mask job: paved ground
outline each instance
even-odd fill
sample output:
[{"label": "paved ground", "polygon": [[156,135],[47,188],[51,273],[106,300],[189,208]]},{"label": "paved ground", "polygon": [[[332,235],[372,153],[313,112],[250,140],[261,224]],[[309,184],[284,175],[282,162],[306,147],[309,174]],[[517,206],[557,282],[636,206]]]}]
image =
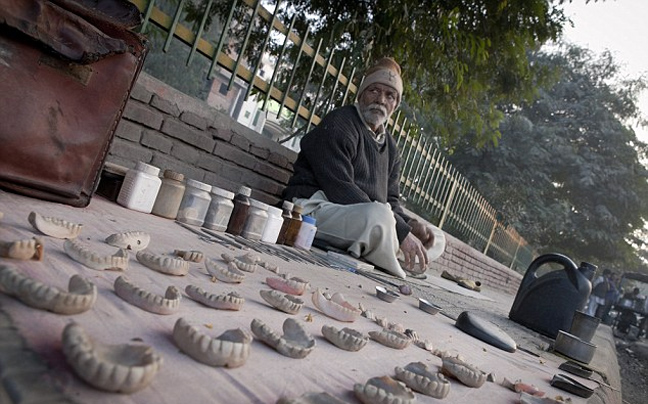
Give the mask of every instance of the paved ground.
[{"label": "paved ground", "polygon": [[[5,296],[0,296],[0,376],[2,380],[0,403],[39,403],[100,402],[121,403],[178,402],[176,397],[184,397],[186,403],[215,402],[275,402],[278,391],[263,388],[264,383],[277,386],[283,380],[282,394],[293,396],[311,388],[324,388],[350,402],[356,402],[348,389],[356,382],[384,374],[388,369],[422,357],[420,348],[410,347],[403,351],[393,351],[373,343],[351,361],[325,342],[318,339],[318,350],[308,358],[297,362],[283,358],[255,341],[255,363],[233,370],[213,372],[179,354],[166,334],[171,320],[144,314],[125,305],[112,292],[112,273],[98,273],[92,277],[100,286],[102,305],[95,312],[76,316],[93,334],[105,339],[122,339],[135,327],[148,326],[150,331],[140,335],[164,351],[166,357],[164,370],[148,388],[130,397],[96,392],[78,380],[69,368],[60,363],[58,335],[67,319],[33,310]],[[462,288],[432,272],[426,280],[410,279],[406,281],[413,289],[413,297],[404,296],[392,305],[376,300],[372,289],[377,283],[358,275],[293,260],[288,263],[277,256],[263,255],[267,260],[280,264],[283,269],[311,281],[312,285],[342,291],[352,300],[361,302],[393,321],[401,322],[432,342],[435,348],[461,355],[500,380],[504,377],[514,380],[518,377],[546,392],[549,397],[561,396],[570,399],[572,403],[600,403],[621,404],[620,381],[614,338],[609,327],[601,325],[593,341],[598,347],[590,366],[596,370],[595,381],[580,379],[586,385],[596,389],[593,397],[586,400],[551,387],[549,382],[565,359],[550,352],[551,340],[508,320],[507,315],[513,300],[513,295],[486,289],[479,293]],[[33,208],[54,216],[75,214],[86,223],[84,241],[104,239],[107,230],[136,224],[144,230],[160,235],[159,245],[167,249],[189,241],[215,255],[229,249],[201,239],[172,222],[126,210],[99,198],[87,209],[79,210],[0,192],[0,210],[18,217],[6,215],[0,225],[0,238],[29,233],[30,229],[24,218]],[[497,325],[514,339],[521,349],[512,354],[490,346],[456,329],[453,321],[462,311],[468,311]],[[248,327],[251,316],[261,316],[269,321],[286,318],[258,300],[258,289],[269,272],[256,273],[238,289],[250,298],[249,311],[231,315],[218,313],[222,321],[238,326]],[[477,390],[466,388],[453,382],[452,393],[443,401],[450,404],[472,402],[517,403],[517,395],[491,383]],[[205,279],[199,270],[181,278],[171,278],[133,268],[128,275],[157,286]],[[66,267],[67,257],[58,250],[60,242],[48,239],[48,263],[62,274],[80,271],[77,267]],[[422,297],[442,307],[445,315],[429,316],[416,308],[416,297]],[[315,317],[314,322],[306,325],[315,333],[327,319],[314,309],[304,307],[308,314],[299,318]],[[184,315],[197,317],[209,312],[188,300]],[[50,277],[49,283],[60,282],[54,275],[26,264],[25,270],[37,276]],[[352,324],[364,331],[377,328],[365,318]],[[440,362],[432,355],[424,359],[435,365]],[[438,402],[420,395],[419,402]],[[210,390],[206,383],[213,384],[215,390]],[[238,387],[229,392],[227,385]],[[390,277],[389,282],[403,282]],[[297,384],[284,382],[294,379]],[[253,385],[263,379],[262,385]]]}]

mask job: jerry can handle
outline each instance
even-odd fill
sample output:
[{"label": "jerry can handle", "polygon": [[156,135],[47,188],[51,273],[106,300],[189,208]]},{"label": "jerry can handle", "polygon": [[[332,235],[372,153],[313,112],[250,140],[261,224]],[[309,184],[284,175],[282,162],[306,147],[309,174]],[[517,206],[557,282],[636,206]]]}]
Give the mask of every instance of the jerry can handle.
[{"label": "jerry can handle", "polygon": [[576,280],[575,272],[578,268],[574,262],[568,257],[562,254],[556,253],[549,253],[537,257],[530,265],[522,280],[520,287],[521,289],[529,284],[538,278],[536,274],[537,270],[543,265],[549,263],[554,263],[561,264],[566,272],[568,277],[573,284],[575,284]]}]

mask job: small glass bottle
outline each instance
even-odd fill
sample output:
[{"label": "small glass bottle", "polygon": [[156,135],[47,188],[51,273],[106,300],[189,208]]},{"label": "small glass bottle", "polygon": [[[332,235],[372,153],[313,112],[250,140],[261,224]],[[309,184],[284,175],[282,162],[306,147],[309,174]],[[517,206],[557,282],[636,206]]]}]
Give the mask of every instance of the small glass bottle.
[{"label": "small glass bottle", "polygon": [[262,241],[270,243],[276,243],[278,236],[283,224],[284,220],[282,216],[282,210],[276,207],[272,206],[268,206],[268,219],[262,235],[261,240]]},{"label": "small glass bottle", "polygon": [[233,199],[234,197],[234,193],[214,186],[212,186],[211,196],[212,200],[203,224],[204,227],[217,231],[225,231],[234,207]]},{"label": "small glass bottle", "polygon": [[187,179],[185,192],[177,216],[177,220],[192,225],[201,226],[203,223],[211,202],[211,195],[210,197],[211,186],[207,184],[191,179]]},{"label": "small glass bottle", "polygon": [[284,244],[285,240],[285,235],[289,225],[292,219],[292,212],[294,205],[293,203],[288,201],[284,201],[282,205],[282,212],[283,222],[276,241],[276,244]]},{"label": "small glass bottle", "polygon": [[317,231],[315,218],[308,216],[302,216],[302,224],[294,243],[294,247],[306,250],[310,250],[315,237]]},{"label": "small glass bottle", "polygon": [[167,169],[164,172],[160,189],[152,209],[152,214],[170,219],[176,219],[185,191],[185,186],[183,182],[184,178],[183,174]]},{"label": "small glass bottle", "polygon": [[226,231],[226,232],[236,236],[240,235],[246,220],[250,204],[251,189],[242,185],[233,200],[234,206]]},{"label": "small glass bottle", "polygon": [[128,170],[125,177],[117,199],[117,203],[129,209],[146,213],[150,213],[161,185],[161,179],[158,177],[159,173],[159,168],[142,162],[138,162],[135,168]]},{"label": "small glass bottle", "polygon": [[244,227],[243,228],[241,234],[244,238],[255,241],[259,241],[262,237],[263,231],[268,219],[267,209],[268,205],[259,201],[250,198],[250,206]]},{"label": "small glass bottle", "polygon": [[292,218],[286,231],[285,236],[284,244],[289,246],[293,246],[302,224],[302,217],[303,207],[299,205],[294,205],[292,213]]}]

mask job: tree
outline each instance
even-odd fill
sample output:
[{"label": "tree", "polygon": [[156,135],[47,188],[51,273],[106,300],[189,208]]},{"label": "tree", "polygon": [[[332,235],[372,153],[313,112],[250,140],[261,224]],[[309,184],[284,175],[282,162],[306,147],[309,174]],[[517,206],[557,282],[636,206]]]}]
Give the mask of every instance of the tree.
[{"label": "tree", "polygon": [[637,236],[644,228],[648,214],[648,173],[642,163],[645,159],[648,146],[638,140],[626,122],[641,117],[635,102],[637,93],[647,86],[641,79],[620,81],[618,67],[608,52],[597,58],[589,51],[576,47],[569,47],[553,54],[539,53],[532,57],[532,62],[546,67],[556,74],[557,84],[540,92],[540,97],[533,103],[504,108],[508,117],[501,126],[502,138],[498,147],[488,146],[480,150],[464,142],[449,159],[515,227],[522,235],[542,252],[564,252],[576,258],[613,266],[631,268],[641,266],[637,249],[641,241]]},{"label": "tree", "polygon": [[[315,44],[322,38],[324,55],[334,51],[334,65],[339,66],[342,58],[346,58],[347,69],[353,66],[362,71],[381,56],[392,56],[401,64],[405,81],[405,111],[422,125],[425,133],[434,134],[440,143],[450,145],[458,138],[469,137],[474,144],[496,143],[499,137],[499,124],[504,115],[497,105],[508,103],[517,103],[532,99],[538,86],[544,81],[544,72],[528,62],[527,50],[538,48],[547,41],[557,39],[567,21],[560,6],[566,0],[402,0],[398,1],[376,0],[359,1],[337,0],[286,0],[280,3],[279,18],[286,23],[296,14],[295,30],[301,37],[308,28],[310,44]],[[253,31],[244,53],[250,62],[258,59],[267,24],[259,22]],[[208,0],[192,0],[184,4],[188,23],[199,24]],[[303,78],[309,70],[306,64],[297,67],[289,66],[284,70],[284,76],[299,72],[289,91],[298,93],[306,86]],[[231,0],[213,2],[206,26],[217,16],[223,22],[231,11]],[[243,38],[246,24],[231,24],[227,38]],[[250,14],[249,7],[236,8],[233,21],[248,21]],[[239,52],[240,42],[224,44],[223,51]],[[280,44],[271,40],[266,50],[278,55]],[[287,83],[286,77],[278,77],[279,86]],[[300,47],[294,46],[288,51],[294,56]],[[267,2],[273,7],[279,2]]]},{"label": "tree", "polygon": [[504,115],[497,106],[504,103],[518,103],[532,98],[538,85],[544,81],[544,72],[528,62],[527,50],[539,48],[545,41],[557,39],[567,21],[560,6],[564,0],[411,0],[391,1],[381,0],[359,1],[335,0],[289,0],[287,10],[295,10],[310,17],[315,36],[335,42],[339,56],[347,56],[355,66],[365,67],[379,57],[387,55],[393,56],[402,66],[406,89],[404,98],[424,127],[424,132],[435,134],[444,145],[452,144],[456,139],[469,136],[472,142],[479,145],[496,142],[500,135],[499,124]]}]

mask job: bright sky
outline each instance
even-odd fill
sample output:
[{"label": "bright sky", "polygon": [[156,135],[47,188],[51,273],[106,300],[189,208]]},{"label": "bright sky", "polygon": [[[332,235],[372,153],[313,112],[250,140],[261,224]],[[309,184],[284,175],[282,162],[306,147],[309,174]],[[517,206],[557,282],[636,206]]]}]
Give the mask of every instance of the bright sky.
[{"label": "bright sky", "polygon": [[[585,0],[572,0],[571,4],[564,4],[565,13],[572,20],[574,27],[566,26],[564,32],[564,39],[598,53],[607,49],[611,51],[616,62],[622,67],[625,74],[629,77],[636,78],[643,74],[648,77],[648,24],[646,20],[648,16],[648,0],[622,0],[590,1],[587,5]],[[644,115],[648,117],[648,90],[640,96],[639,105]],[[640,140],[648,143],[648,128],[634,127],[635,131]]]}]

